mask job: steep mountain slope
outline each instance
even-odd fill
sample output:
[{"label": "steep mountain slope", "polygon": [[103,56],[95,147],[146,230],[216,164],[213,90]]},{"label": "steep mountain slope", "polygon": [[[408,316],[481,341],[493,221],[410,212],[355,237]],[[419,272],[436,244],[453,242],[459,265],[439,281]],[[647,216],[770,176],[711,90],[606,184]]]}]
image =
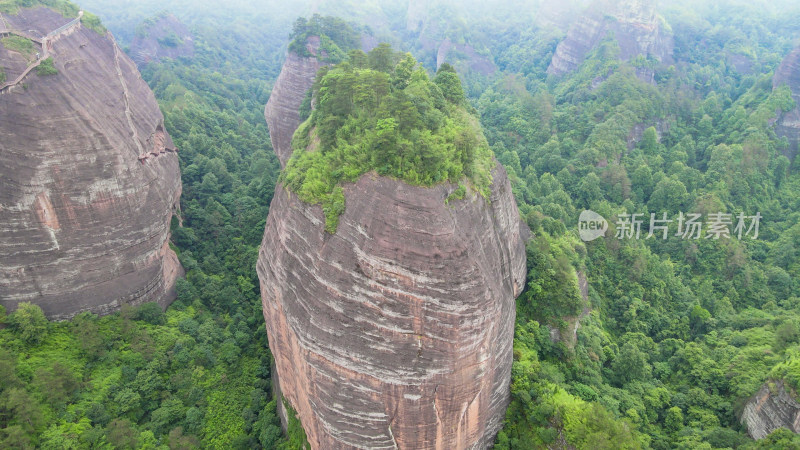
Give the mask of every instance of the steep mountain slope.
[{"label": "steep mountain slope", "polygon": [[320,41],[318,37],[312,37],[306,42],[307,49],[312,56],[300,56],[293,52],[287,52],[286,59],[276,82],[265,109],[265,117],[270,130],[270,136],[274,150],[282,165],[285,165],[292,153],[291,145],[292,135],[301,122],[299,110],[307,91],[311,88],[315,76],[322,64],[316,56],[319,49]]},{"label": "steep mountain slope", "polygon": [[755,439],[763,439],[770,433],[780,428],[786,428],[796,433],[800,430],[800,404],[789,393],[782,380],[766,382],[759,391],[745,404],[741,419],[751,437]]},{"label": "steep mountain slope", "polygon": [[646,0],[636,0],[618,1],[598,0],[590,6],[584,14],[569,30],[566,38],[559,44],[547,70],[548,74],[561,75],[574,70],[581,64],[588,53],[602,40],[611,34],[620,47],[620,59],[627,60],[640,56],[661,61],[671,58],[673,45],[671,33],[656,12],[654,3]]},{"label": "steep mountain slope", "polygon": [[[264,313],[277,373],[275,383],[286,400],[296,409],[313,448],[482,448],[490,445],[502,423],[508,401],[516,297],[523,288],[525,276],[525,241],[529,232],[520,219],[504,169],[488,156],[493,180],[486,196],[445,181],[426,188],[372,172],[357,176],[355,182],[343,184],[344,209],[333,234],[327,231],[330,217],[327,207],[307,203],[284,185],[278,186],[271,206],[258,263]],[[292,136],[296,131],[270,119],[270,105],[266,109],[274,148],[284,162],[288,156],[279,136]],[[311,131],[311,146],[321,146],[322,155],[337,151],[327,147],[324,130],[317,144]],[[292,93],[293,102],[284,103],[286,109],[299,107],[303,95]],[[272,94],[288,94],[283,74]],[[421,69],[414,72],[420,86],[429,86]],[[327,101],[334,101],[340,85],[330,86]],[[304,124],[294,137],[299,143],[310,128]],[[310,86],[313,79],[291,81],[297,86]],[[324,123],[337,119],[326,115],[311,118]],[[369,59],[379,61],[380,47],[369,54]],[[314,114],[329,110],[324,101]],[[359,69],[365,77],[378,71]],[[296,153],[288,165],[300,164]],[[330,75],[334,79],[347,71],[343,69]],[[373,152],[390,152],[380,145]],[[291,174],[284,183],[294,186]],[[296,64],[291,56],[286,65]]]},{"label": "steep mountain slope", "polygon": [[170,218],[178,203],[181,187],[176,150],[163,125],[163,118],[154,97],[133,64],[116,45],[111,34],[103,35],[48,8],[21,9],[17,15],[3,14],[3,25],[31,50],[27,55],[0,43],[0,63],[9,79],[0,92],[0,239],[0,304],[12,310],[20,302],[36,302],[51,319],[66,319],[84,310],[102,314],[117,310],[121,305],[156,301],[164,305],[174,298],[174,282],[182,270],[168,243]]}]

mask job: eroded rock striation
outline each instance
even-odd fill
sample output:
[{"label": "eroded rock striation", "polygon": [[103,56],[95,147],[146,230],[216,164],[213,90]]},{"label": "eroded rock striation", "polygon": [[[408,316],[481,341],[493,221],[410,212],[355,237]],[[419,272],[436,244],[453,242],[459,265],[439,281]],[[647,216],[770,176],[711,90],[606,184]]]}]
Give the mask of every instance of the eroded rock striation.
[{"label": "eroded rock striation", "polygon": [[[594,48],[608,35],[612,33],[620,48],[620,58],[625,61],[638,56],[650,57],[659,61],[670,60],[674,44],[671,32],[660,17],[656,14],[654,2],[646,0],[599,0],[592,4],[576,23],[570,28],[565,39],[559,43],[547,71],[548,74],[560,75],[573,71],[582,63],[589,52]],[[649,81],[653,74],[642,71],[639,76]]]},{"label": "eroded rock striation", "polygon": [[175,59],[180,58],[191,58],[194,54],[194,44],[193,37],[186,26],[171,14],[164,14],[149,20],[142,24],[132,42],[130,48],[130,53],[135,63],[140,66],[145,65],[152,61],[158,61],[165,58]]},{"label": "eroded rock striation", "polygon": [[[124,305],[155,301],[165,305],[174,298],[174,284],[182,269],[168,243],[170,220],[182,189],[175,146],[167,133],[154,95],[140,76],[133,62],[120,51],[110,34],[101,35],[77,23],[43,41],[58,73],[44,76],[32,69],[19,83],[0,90],[0,274],[0,304],[13,311],[20,301],[38,304],[50,319],[65,319],[85,310],[105,315]],[[71,21],[50,9],[42,7],[21,10],[18,15],[3,14],[4,23],[12,30],[24,30],[34,37],[43,37]],[[4,67],[12,81],[34,60],[0,46],[0,66]]]},{"label": "eroded rock striation", "polygon": [[797,47],[788,55],[784,59],[775,73],[773,80],[773,88],[777,88],[783,85],[788,85],[792,92],[792,96],[797,106],[789,112],[780,114],[775,125],[775,131],[777,135],[788,139],[789,143],[789,147],[784,154],[790,159],[794,159],[798,153],[798,146],[800,143],[800,47]]},{"label": "eroded rock striation", "polygon": [[[369,172],[345,187],[346,208],[334,235],[324,232],[325,217],[320,206],[305,203],[278,184],[270,209],[257,267],[261,285],[263,310],[277,374],[276,387],[297,412],[313,449],[375,448],[454,449],[489,447],[500,429],[508,403],[516,297],[524,287],[526,273],[525,242],[530,232],[521,222],[505,171],[498,163],[494,170],[490,198],[467,194],[466,199],[445,201],[457,187],[448,183],[429,188],[413,186]],[[315,63],[289,56],[272,94],[284,97],[268,104],[266,113],[274,148],[284,165],[291,152],[289,144],[299,119],[281,120],[269,111],[279,102],[286,111],[296,111],[305,93],[292,90],[309,88],[313,71],[302,72]],[[306,81],[298,79],[300,73],[308,73]]]},{"label": "eroded rock striation", "polygon": [[[311,87],[317,72],[324,64],[316,56],[302,57],[292,52],[288,52],[283,66],[274,86],[265,109],[265,116],[268,126],[273,149],[284,167],[292,152],[291,142],[294,132],[300,124],[300,119],[299,109],[308,91]],[[307,43],[307,49],[312,55],[316,55],[319,48],[320,41],[318,37],[310,37]]]},{"label": "eroded rock striation", "polygon": [[782,427],[786,428],[796,433],[800,432],[800,404],[791,396],[782,380],[766,382],[755,396],[750,399],[746,404],[742,414],[741,421],[746,427],[749,435],[755,439],[762,439],[775,430]]}]

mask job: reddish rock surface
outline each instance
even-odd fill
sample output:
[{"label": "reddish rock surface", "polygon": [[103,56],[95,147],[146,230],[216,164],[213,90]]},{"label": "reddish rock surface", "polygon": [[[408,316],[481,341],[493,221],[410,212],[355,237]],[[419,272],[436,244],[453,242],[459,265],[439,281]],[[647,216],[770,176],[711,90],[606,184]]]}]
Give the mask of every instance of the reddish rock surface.
[{"label": "reddish rock surface", "polygon": [[[282,69],[276,81],[265,109],[265,116],[269,129],[273,148],[282,165],[285,165],[292,153],[291,142],[293,134],[300,123],[299,109],[306,94],[313,84],[316,73],[323,64],[315,57],[301,57],[289,51]],[[307,47],[312,54],[316,54],[320,42],[318,37],[311,37],[308,42]]]},{"label": "reddish rock surface", "polygon": [[[114,44],[113,38],[79,26],[49,41],[49,52],[59,73],[42,77],[32,70],[21,83],[0,92],[0,274],[0,304],[11,310],[22,300],[40,305],[50,319],[65,319],[85,310],[105,315],[124,305],[155,301],[165,305],[174,298],[174,283],[182,269],[168,245],[170,219],[178,201],[181,187],[177,156],[153,94],[132,63]],[[41,7],[2,17],[12,29],[25,30],[40,37],[70,21],[54,11]],[[25,66],[20,55],[0,47],[0,67]]]},{"label": "reddish rock surface", "polygon": [[[565,39],[558,45],[547,71],[548,74],[561,75],[575,70],[584,60],[588,53],[604,39],[609,33],[613,34],[620,47],[620,58],[625,61],[640,55],[662,61],[671,59],[674,44],[671,33],[665,28],[660,17],[656,15],[654,3],[646,0],[597,0],[569,30]],[[644,80],[653,83],[651,71],[640,71],[636,74]]]},{"label": "reddish rock surface", "polygon": [[775,131],[778,136],[786,137],[789,142],[789,148],[785,151],[785,155],[790,159],[794,159],[798,153],[798,145],[800,142],[800,47],[796,47],[790,54],[786,56],[777,70],[773,78],[773,87],[776,88],[784,85],[788,85],[792,92],[792,96],[796,104],[794,109],[786,113],[780,114],[775,125]]},{"label": "reddish rock surface", "polygon": [[[275,358],[277,391],[296,409],[313,449],[368,448],[454,449],[489,447],[502,424],[508,403],[516,297],[524,287],[526,272],[525,242],[530,232],[522,225],[505,171],[497,164],[489,202],[477,195],[444,203],[456,186],[417,187],[369,173],[345,188],[346,208],[334,235],[324,233],[324,216],[320,206],[306,204],[279,185],[272,202],[257,266],[270,347]],[[295,113],[313,78],[314,61],[289,55],[265,111],[274,148],[283,163],[290,157],[290,140],[299,121]]]},{"label": "reddish rock surface", "polygon": [[296,409],[314,448],[430,448],[451,449],[488,446],[501,426],[508,400],[516,297],[525,283],[524,231],[503,169],[497,166],[490,203],[479,197],[445,203],[445,198],[456,186],[444,185],[433,188],[412,187],[398,181],[368,174],[346,189],[347,207],[334,236],[323,232],[324,217],[320,207],[306,204],[280,186],[271,207],[258,265],[266,324],[283,394]]}]

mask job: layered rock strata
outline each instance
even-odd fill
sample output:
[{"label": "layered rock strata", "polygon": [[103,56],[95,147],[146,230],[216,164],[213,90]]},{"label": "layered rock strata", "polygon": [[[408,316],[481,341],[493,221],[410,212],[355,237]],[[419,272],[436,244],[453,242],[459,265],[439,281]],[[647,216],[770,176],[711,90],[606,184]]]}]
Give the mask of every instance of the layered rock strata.
[{"label": "layered rock strata", "polygon": [[778,136],[786,137],[789,142],[789,147],[784,153],[790,160],[794,159],[798,153],[798,146],[800,143],[800,47],[797,47],[788,55],[784,59],[775,73],[773,80],[773,87],[777,88],[783,85],[787,85],[791,90],[796,106],[793,110],[779,115],[775,124],[775,131]]},{"label": "layered rock strata", "polygon": [[[265,109],[265,117],[269,128],[271,141],[275,152],[284,167],[292,152],[291,141],[294,132],[300,124],[300,118],[299,109],[308,91],[312,86],[317,72],[323,65],[316,56],[306,57],[299,56],[292,52],[288,52],[283,66],[274,86]],[[307,48],[312,55],[316,55],[319,47],[320,41],[318,37],[310,37],[307,43]]]},{"label": "layered rock strata", "polygon": [[[35,302],[50,319],[65,319],[83,311],[106,315],[124,305],[155,301],[164,306],[175,297],[174,284],[182,269],[168,243],[170,218],[178,202],[181,186],[176,149],[163,124],[163,118],[151,90],[141,78],[134,64],[119,50],[110,34],[101,35],[78,24],[45,40],[57,74],[41,76],[33,69],[21,82],[0,92],[0,273],[0,304],[13,311],[19,302]],[[43,37],[70,21],[48,8],[22,9],[18,15],[2,15],[8,28]],[[30,61],[0,45],[0,66],[18,71]]]},{"label": "layered rock strata", "polygon": [[[320,206],[305,203],[278,184],[270,209],[257,266],[265,320],[275,364],[277,390],[297,412],[313,449],[380,448],[437,449],[487,448],[501,426],[508,403],[516,297],[525,285],[525,241],[530,233],[521,222],[505,171],[497,164],[489,200],[473,194],[462,200],[445,201],[456,186],[445,184],[430,188],[416,187],[369,172],[355,183],[345,186],[346,209],[333,236],[324,231],[325,218]],[[289,55],[265,111],[274,148],[284,164],[291,153],[290,141],[300,119],[295,115],[305,93],[313,81],[312,62]]]},{"label": "layered rock strata", "polygon": [[747,402],[742,414],[741,421],[746,427],[749,435],[755,439],[762,439],[775,430],[782,427],[786,428],[796,433],[800,432],[800,404],[788,392],[782,380],[765,383],[757,394]]},{"label": "layered rock strata", "polygon": [[[671,33],[663,23],[663,19],[656,14],[653,2],[645,0],[631,0],[623,1],[597,0],[569,30],[566,37],[557,47],[547,71],[548,74],[561,75],[577,69],[590,51],[598,45],[609,34],[613,35],[620,48],[620,58],[625,61],[638,56],[649,57],[659,61],[670,61],[674,44]],[[636,74],[647,81],[652,81],[652,73],[641,70]]]}]

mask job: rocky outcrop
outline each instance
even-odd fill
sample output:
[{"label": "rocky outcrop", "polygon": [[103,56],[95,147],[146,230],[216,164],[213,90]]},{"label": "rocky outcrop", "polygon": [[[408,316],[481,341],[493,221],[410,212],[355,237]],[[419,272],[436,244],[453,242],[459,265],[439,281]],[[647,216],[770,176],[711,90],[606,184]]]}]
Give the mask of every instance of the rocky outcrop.
[{"label": "rocky outcrop", "polygon": [[498,165],[489,202],[480,197],[444,203],[455,186],[413,187],[392,179],[367,174],[345,189],[346,207],[335,235],[325,234],[322,208],[309,205],[279,186],[272,203],[257,268],[260,277],[265,320],[283,394],[296,409],[314,448],[485,448],[501,426],[508,400],[516,297],[525,283],[524,235],[506,174]]},{"label": "rocky outcrop", "polygon": [[[288,52],[282,69],[275,83],[267,104],[265,108],[265,116],[269,129],[273,148],[282,165],[285,165],[292,153],[291,141],[294,132],[300,124],[299,109],[308,91],[312,87],[317,71],[324,65],[316,56],[302,57],[292,52]],[[310,37],[307,43],[307,48],[312,55],[316,55],[319,47],[320,41],[318,37]]]},{"label": "rocky outcrop", "polygon": [[[638,56],[651,57],[659,61],[670,61],[674,44],[671,33],[664,24],[663,19],[656,14],[654,2],[646,0],[597,0],[569,30],[565,39],[558,45],[547,71],[548,74],[560,75],[573,71],[582,63],[589,52],[611,33],[620,46],[620,58],[625,61]],[[652,73],[637,73],[641,78],[651,82]]]},{"label": "rocky outcrop", "polygon": [[570,349],[574,349],[577,339],[577,332],[581,325],[581,321],[591,314],[591,306],[588,295],[589,291],[589,284],[585,272],[581,270],[576,273],[577,277],[578,287],[583,303],[583,307],[581,313],[577,316],[569,316],[561,318],[566,325],[563,329],[547,324],[544,326],[547,328],[551,342],[556,343],[562,342]]},{"label": "rocky outcrop", "polygon": [[773,88],[777,88],[783,85],[788,85],[792,92],[792,96],[797,106],[789,112],[780,114],[775,125],[775,131],[778,136],[785,137],[789,140],[789,146],[784,154],[792,161],[797,155],[800,142],[800,47],[797,47],[788,55],[784,59],[775,73],[773,80]]},{"label": "rocky outcrop", "polygon": [[[502,424],[509,397],[516,296],[522,291],[526,275],[525,242],[530,232],[521,222],[506,173],[498,163],[494,170],[490,199],[475,195],[445,202],[456,186],[445,184],[430,188],[416,187],[369,172],[355,183],[345,186],[346,209],[333,236],[324,231],[325,218],[320,206],[301,202],[297,196],[278,185],[270,209],[257,266],[265,320],[275,364],[274,386],[297,412],[313,449],[374,448],[453,449],[489,447]],[[291,153],[290,140],[299,122],[296,112],[319,63],[289,55],[265,111],[274,148],[284,165]]]},{"label": "rocky outcrop", "polygon": [[139,28],[130,46],[130,55],[139,67],[153,61],[158,61],[165,58],[191,58],[194,54],[194,46],[193,37],[186,26],[171,14],[165,14],[144,22]]},{"label": "rocky outcrop", "polygon": [[[85,310],[104,315],[124,305],[155,301],[165,306],[174,296],[174,284],[182,269],[168,243],[170,218],[179,198],[181,186],[176,149],[163,125],[163,119],[153,94],[132,63],[117,47],[113,38],[78,25],[45,41],[57,72],[53,75],[40,75],[33,69],[21,82],[0,92],[0,273],[0,304],[13,311],[20,301],[36,303],[50,319],[65,319]],[[46,7],[32,9],[22,9],[18,15],[2,15],[9,27],[42,37],[70,21]],[[0,65],[13,74],[29,63],[24,56],[0,47]]]},{"label": "rocky outcrop", "polygon": [[800,404],[790,394],[782,380],[766,382],[755,396],[746,403],[742,414],[741,421],[746,427],[749,435],[755,439],[762,439],[775,430],[782,427],[786,428],[796,433],[800,432]]}]

